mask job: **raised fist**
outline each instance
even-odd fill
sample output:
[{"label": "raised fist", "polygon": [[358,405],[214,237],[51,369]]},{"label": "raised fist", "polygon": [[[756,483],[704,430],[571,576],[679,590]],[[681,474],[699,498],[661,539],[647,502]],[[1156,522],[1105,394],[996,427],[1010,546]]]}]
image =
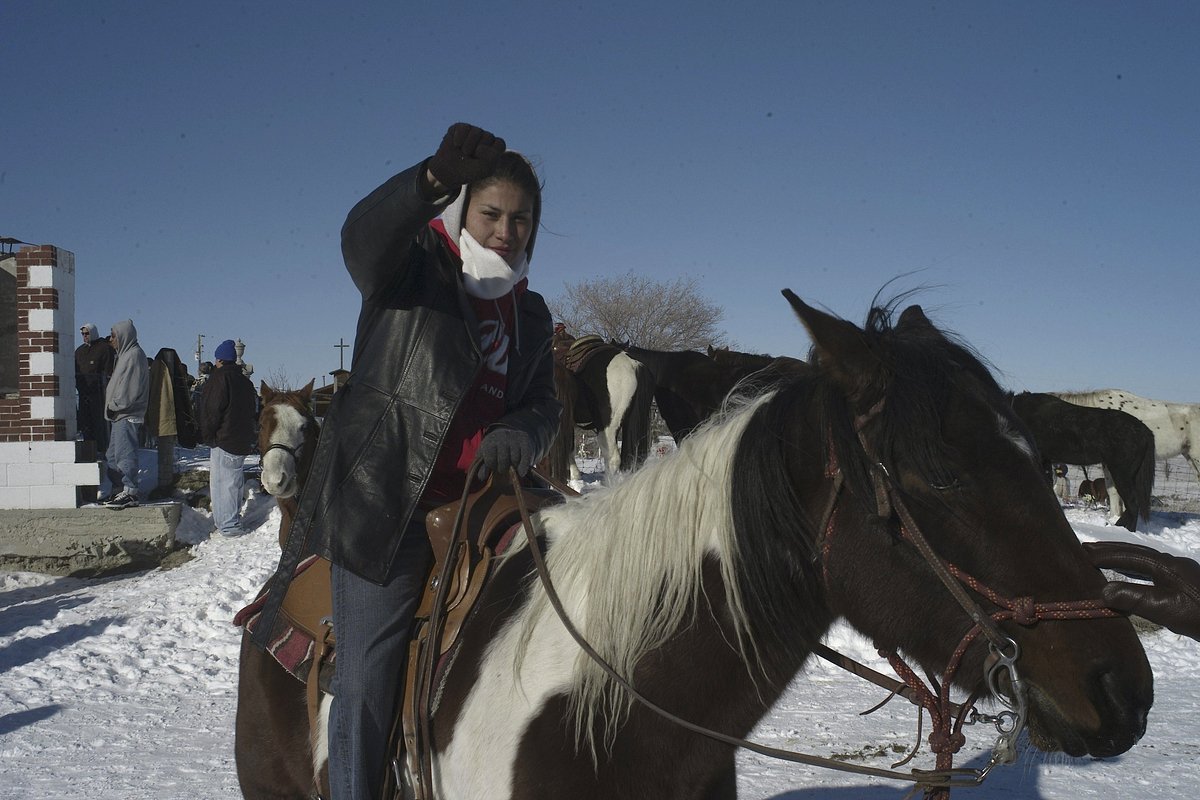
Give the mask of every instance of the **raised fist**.
[{"label": "raised fist", "polygon": [[493,174],[498,157],[507,149],[505,141],[478,127],[462,122],[450,125],[437,151],[428,163],[428,170],[438,182],[447,188],[455,190],[462,185],[472,183]]}]

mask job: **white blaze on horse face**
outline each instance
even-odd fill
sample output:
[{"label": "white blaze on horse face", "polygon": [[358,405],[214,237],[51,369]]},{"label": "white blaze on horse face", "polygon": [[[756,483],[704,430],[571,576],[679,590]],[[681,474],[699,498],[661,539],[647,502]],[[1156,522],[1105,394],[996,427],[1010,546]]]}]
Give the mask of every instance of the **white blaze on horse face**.
[{"label": "white blaze on horse face", "polygon": [[[274,415],[275,427],[271,434],[267,449],[261,454],[261,481],[264,489],[270,494],[276,497],[287,498],[295,494],[298,487],[298,465],[292,453],[300,454],[304,444],[304,427],[307,419],[296,408],[283,404],[269,406]],[[289,448],[291,452],[281,448],[271,448],[275,443]]]}]

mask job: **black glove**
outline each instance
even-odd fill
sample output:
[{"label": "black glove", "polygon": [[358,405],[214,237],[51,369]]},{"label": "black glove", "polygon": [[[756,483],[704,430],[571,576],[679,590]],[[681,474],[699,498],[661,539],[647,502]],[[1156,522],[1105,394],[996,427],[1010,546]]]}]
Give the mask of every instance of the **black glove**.
[{"label": "black glove", "polygon": [[454,123],[447,131],[438,150],[428,163],[427,168],[436,180],[447,188],[457,190],[461,185],[469,184],[486,177],[494,172],[497,160],[506,149],[505,141],[478,127],[465,123]]},{"label": "black glove", "polygon": [[1099,567],[1116,570],[1152,580],[1154,585],[1136,584],[1112,580],[1103,588],[1103,598],[1110,608],[1126,613],[1135,614],[1179,634],[1200,640],[1200,563],[1188,558],[1170,555],[1145,546],[1115,542],[1084,543],[1092,563]]},{"label": "black glove", "polygon": [[506,473],[509,467],[514,467],[520,476],[524,476],[532,466],[533,458],[533,443],[531,437],[523,431],[510,428],[498,428],[485,435],[481,442],[477,454],[488,472],[500,474]]}]

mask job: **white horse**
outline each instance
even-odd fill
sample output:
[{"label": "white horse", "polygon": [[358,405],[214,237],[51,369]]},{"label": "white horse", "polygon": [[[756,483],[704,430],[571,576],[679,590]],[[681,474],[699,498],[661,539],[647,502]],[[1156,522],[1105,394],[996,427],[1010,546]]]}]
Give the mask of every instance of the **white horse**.
[{"label": "white horse", "polygon": [[1144,398],[1127,391],[1118,389],[1103,389],[1089,392],[1057,392],[1051,393],[1062,399],[1078,405],[1119,410],[1134,416],[1148,426],[1154,434],[1156,458],[1165,460],[1181,455],[1188,461],[1200,478],[1200,404],[1174,403]]}]

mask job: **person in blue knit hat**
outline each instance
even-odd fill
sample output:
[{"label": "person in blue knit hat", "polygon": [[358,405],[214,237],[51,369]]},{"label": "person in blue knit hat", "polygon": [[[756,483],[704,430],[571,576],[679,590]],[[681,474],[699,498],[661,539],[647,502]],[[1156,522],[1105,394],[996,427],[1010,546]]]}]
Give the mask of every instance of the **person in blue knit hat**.
[{"label": "person in blue knit hat", "polygon": [[246,532],[242,525],[241,510],[244,488],[243,463],[255,444],[257,401],[254,386],[238,364],[234,340],[225,340],[218,345],[214,354],[216,363],[204,387],[200,406],[201,440],[210,446],[210,492],[214,525],[221,536],[234,537]]}]

